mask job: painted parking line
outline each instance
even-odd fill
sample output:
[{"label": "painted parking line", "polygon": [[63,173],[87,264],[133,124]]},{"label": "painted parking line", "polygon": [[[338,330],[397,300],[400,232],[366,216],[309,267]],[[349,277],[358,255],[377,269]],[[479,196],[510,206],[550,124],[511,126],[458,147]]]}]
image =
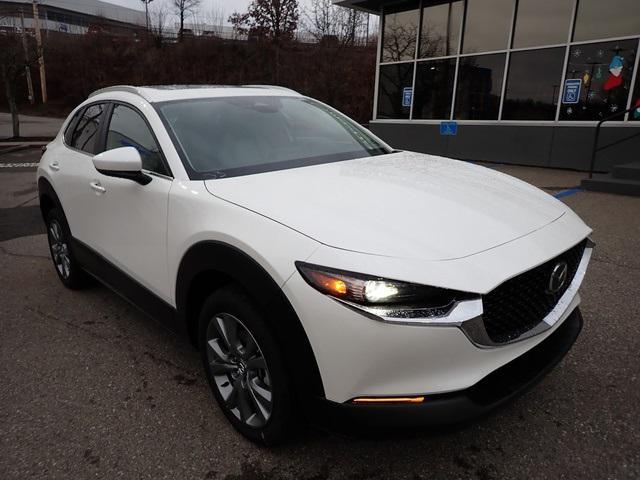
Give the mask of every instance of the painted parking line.
[{"label": "painted parking line", "polygon": [[555,193],[553,196],[558,199],[559,199],[573,195],[584,191],[582,188],[576,187],[568,189]]},{"label": "painted parking line", "polygon": [[37,168],[39,164],[39,162],[35,162],[31,163],[0,163],[0,168]]}]

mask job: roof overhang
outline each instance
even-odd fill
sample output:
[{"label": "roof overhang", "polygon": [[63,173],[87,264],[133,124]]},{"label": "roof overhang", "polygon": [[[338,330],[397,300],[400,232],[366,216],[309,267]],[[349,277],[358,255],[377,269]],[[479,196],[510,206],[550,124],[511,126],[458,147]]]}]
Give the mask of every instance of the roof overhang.
[{"label": "roof overhang", "polygon": [[340,6],[354,9],[374,14],[380,14],[381,5],[384,0],[333,0],[333,4]]}]

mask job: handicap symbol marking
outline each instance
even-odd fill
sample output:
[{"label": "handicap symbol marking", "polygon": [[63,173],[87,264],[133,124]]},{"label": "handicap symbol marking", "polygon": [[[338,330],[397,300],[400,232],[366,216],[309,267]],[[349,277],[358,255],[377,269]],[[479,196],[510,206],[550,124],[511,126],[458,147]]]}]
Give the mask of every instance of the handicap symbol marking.
[{"label": "handicap symbol marking", "polygon": [[447,136],[453,136],[457,135],[458,127],[458,126],[457,122],[453,121],[449,121],[447,122],[441,122],[440,125],[440,135]]},{"label": "handicap symbol marking", "polygon": [[412,87],[405,87],[403,90],[402,102],[402,106],[405,107],[411,107],[412,103],[413,89]]},{"label": "handicap symbol marking", "polygon": [[582,81],[579,79],[567,79],[565,82],[565,86],[564,90],[562,103],[567,104],[575,104],[579,103],[581,90]]}]

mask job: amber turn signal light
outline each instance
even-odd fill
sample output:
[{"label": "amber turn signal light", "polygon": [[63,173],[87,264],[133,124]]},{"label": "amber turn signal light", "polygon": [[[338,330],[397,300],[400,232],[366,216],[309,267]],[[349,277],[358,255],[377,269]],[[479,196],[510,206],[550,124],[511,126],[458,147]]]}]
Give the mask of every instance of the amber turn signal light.
[{"label": "amber turn signal light", "polygon": [[410,404],[423,403],[426,397],[422,396],[417,396],[415,397],[366,397],[356,398],[352,400],[352,403],[363,404],[390,404],[388,403],[397,404]]}]

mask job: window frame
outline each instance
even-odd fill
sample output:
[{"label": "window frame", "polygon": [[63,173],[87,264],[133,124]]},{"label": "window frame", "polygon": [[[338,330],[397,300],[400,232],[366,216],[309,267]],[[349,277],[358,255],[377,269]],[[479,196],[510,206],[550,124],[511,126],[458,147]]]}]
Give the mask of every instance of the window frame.
[{"label": "window frame", "polygon": [[163,174],[142,168],[142,172],[153,175],[158,177],[172,180],[174,177],[172,171],[164,153],[161,145],[152,127],[147,118],[139,108],[127,102],[119,100],[112,100],[114,101],[109,101],[110,105],[108,112],[108,121],[105,123],[103,143],[103,148],[106,148],[106,143],[109,129],[112,119],[113,112],[116,106],[120,105],[131,109],[141,117],[151,134],[157,146],[161,161],[167,173]]},{"label": "window frame", "polygon": [[[634,35],[578,41],[573,41],[574,32],[577,18],[578,8],[580,0],[574,0],[567,30],[567,39],[564,43],[548,44],[527,47],[513,48],[514,36],[518,10],[519,0],[514,1],[508,44],[506,49],[476,53],[462,53],[468,2],[464,0],[464,9],[461,22],[458,50],[458,55],[418,58],[420,48],[416,48],[415,56],[413,60],[387,62],[382,61],[382,40],[378,42],[378,50],[375,78],[374,105],[372,123],[419,123],[436,125],[443,121],[456,121],[461,124],[502,125],[539,125],[581,127],[591,127],[597,124],[598,120],[560,120],[560,115],[570,49],[574,46],[612,41],[634,40],[638,42],[631,80],[631,89],[635,83],[640,67],[640,32]],[[418,63],[439,59],[441,60],[455,58],[456,62],[452,101],[449,118],[435,119],[413,119],[413,100],[409,119],[385,119],[377,117],[378,107],[380,70],[382,66],[404,63],[414,63],[414,79],[412,87],[415,101],[416,75]],[[512,52],[549,49],[560,47],[565,48],[565,53],[561,76],[554,120],[503,120],[502,116],[507,77],[510,69],[510,56]],[[500,103],[499,115],[497,120],[464,120],[455,118],[455,109],[460,60],[467,56],[479,56],[505,52],[506,58]],[[628,112],[619,120],[608,121],[604,126],[613,126],[638,127],[640,122],[631,120]],[[417,47],[420,42],[422,31],[422,16],[424,12],[424,1],[420,0],[419,9]],[[380,8],[381,16],[379,38],[381,39],[385,15],[385,9],[383,4]],[[631,106],[634,94],[630,92],[627,105],[628,110]]]},{"label": "window frame", "polygon": [[[77,148],[67,143],[66,135],[67,129],[71,129],[72,133],[72,138],[78,125],[78,121],[84,114],[87,109],[93,106],[102,104],[105,105],[105,109],[102,113],[103,118],[104,117],[109,114],[110,101],[104,100],[99,100],[87,104],[77,110],[69,124],[63,136],[63,144],[68,148],[74,151],[90,157],[92,157],[98,154],[88,152]],[[98,135],[96,141],[96,145],[99,147],[104,148],[103,136],[104,132],[104,122],[102,122],[98,131]]]}]

